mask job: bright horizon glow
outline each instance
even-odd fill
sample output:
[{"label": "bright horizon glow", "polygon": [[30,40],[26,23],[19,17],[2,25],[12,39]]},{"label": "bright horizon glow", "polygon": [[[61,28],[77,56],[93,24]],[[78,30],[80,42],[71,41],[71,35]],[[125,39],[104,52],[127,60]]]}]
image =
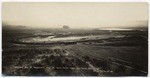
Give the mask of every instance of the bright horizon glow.
[{"label": "bright horizon glow", "polygon": [[107,28],[105,29],[99,29],[102,30],[118,30],[122,31],[127,30],[127,31],[132,30],[134,29],[130,29],[120,28]]},{"label": "bright horizon glow", "polygon": [[127,27],[147,26],[148,26],[148,4],[143,2],[144,3],[135,3],[137,2],[129,3],[99,3],[101,2],[93,3],[68,3],[55,3],[57,2],[49,3],[25,3],[17,2],[19,3],[13,2],[14,3],[5,2],[3,3],[2,4],[2,21],[5,23],[13,25],[21,25],[30,27],[47,28],[62,28],[63,25],[67,25],[71,28],[97,28],[122,27],[122,28]]}]

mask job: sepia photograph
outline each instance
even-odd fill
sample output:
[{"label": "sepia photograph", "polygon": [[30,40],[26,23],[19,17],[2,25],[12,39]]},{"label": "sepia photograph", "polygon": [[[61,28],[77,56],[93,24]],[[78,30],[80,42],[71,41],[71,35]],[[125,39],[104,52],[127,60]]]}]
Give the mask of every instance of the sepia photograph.
[{"label": "sepia photograph", "polygon": [[2,24],[2,73],[3,76],[29,76],[29,77],[33,76],[37,77],[38,76],[50,77],[55,76],[69,76],[94,77],[115,77],[130,76],[147,77],[148,73],[148,20],[149,22],[148,13],[149,15],[148,7],[148,3],[144,2],[3,2],[1,3],[2,11],[1,9],[2,16],[1,20]]}]

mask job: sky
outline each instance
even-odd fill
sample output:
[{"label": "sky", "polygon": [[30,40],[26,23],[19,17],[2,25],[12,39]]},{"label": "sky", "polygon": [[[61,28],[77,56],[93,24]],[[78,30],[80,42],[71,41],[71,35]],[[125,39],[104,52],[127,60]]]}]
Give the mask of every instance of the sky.
[{"label": "sky", "polygon": [[18,2],[3,2],[2,5],[2,22],[5,23],[12,25],[21,25],[31,27],[51,28],[62,28],[63,25],[67,25],[71,28],[106,28],[129,27],[144,26],[148,26],[148,3],[140,3],[142,2],[135,3],[131,2],[133,3],[104,3],[100,2],[94,3],[68,3],[60,3],[62,2],[56,3],[43,3],[39,2],[35,3],[28,2],[24,3]]}]

